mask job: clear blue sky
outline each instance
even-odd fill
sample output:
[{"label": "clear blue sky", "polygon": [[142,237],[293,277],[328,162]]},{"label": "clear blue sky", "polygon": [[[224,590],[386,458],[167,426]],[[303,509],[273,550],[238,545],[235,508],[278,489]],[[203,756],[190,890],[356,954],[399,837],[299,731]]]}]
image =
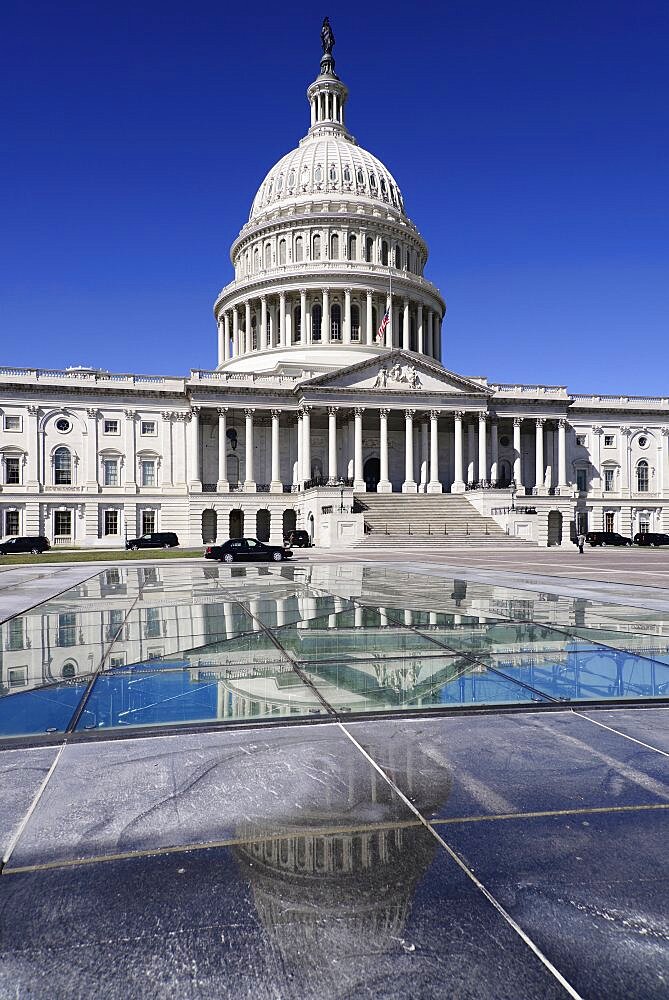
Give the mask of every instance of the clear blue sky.
[{"label": "clear blue sky", "polygon": [[297,143],[309,124],[305,90],[319,68],[321,17],[330,14],[336,36],[337,70],[350,89],[347,123],[360,142],[386,162],[402,188],[407,208],[432,249],[427,273],[447,299],[444,363],[454,370],[502,381],[566,383],[575,391],[669,394],[669,69],[669,8],[665,0],[543,3],[536,0],[465,0],[429,5],[339,3],[336,7],[138,0],[100,3],[4,0],[0,59],[1,121],[0,362],[45,367],[84,363],[119,371],[184,374],[192,367],[214,367],[216,332],[211,309],[216,292],[231,279],[228,248],[245,220],[255,191],[271,164]]}]

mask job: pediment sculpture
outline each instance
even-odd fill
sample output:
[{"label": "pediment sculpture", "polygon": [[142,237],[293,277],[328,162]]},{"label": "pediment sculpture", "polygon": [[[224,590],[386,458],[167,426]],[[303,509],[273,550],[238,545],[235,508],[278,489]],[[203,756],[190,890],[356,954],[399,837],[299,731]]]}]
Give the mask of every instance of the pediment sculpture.
[{"label": "pediment sculpture", "polygon": [[405,388],[418,389],[422,387],[422,382],[414,365],[412,364],[403,365],[396,363],[389,369],[381,365],[372,388]]}]

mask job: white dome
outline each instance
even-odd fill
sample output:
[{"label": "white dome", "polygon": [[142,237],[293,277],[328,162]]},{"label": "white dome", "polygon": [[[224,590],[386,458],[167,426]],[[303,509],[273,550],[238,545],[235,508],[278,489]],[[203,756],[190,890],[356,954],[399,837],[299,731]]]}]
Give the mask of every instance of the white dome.
[{"label": "white dome", "polygon": [[350,196],[359,202],[367,200],[379,204],[404,216],[404,206],[402,196],[394,177],[381,161],[343,134],[307,135],[298,147],[287,154],[273,166],[264,179],[253,201],[249,221],[254,221],[267,212],[297,204],[305,200],[331,200],[333,196],[345,199]]}]

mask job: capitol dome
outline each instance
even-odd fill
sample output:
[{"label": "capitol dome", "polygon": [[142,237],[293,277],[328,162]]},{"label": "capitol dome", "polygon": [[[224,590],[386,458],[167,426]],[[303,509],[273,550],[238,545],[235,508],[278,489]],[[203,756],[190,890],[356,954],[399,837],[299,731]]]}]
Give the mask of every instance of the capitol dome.
[{"label": "capitol dome", "polygon": [[446,306],[439,292],[423,275],[428,256],[427,244],[405,211],[403,198],[395,178],[379,159],[361,147],[347,129],[344,114],[349,91],[335,72],[334,39],[328,22],[319,74],[307,89],[311,120],[309,129],[296,148],[284,155],[268,172],[255,195],[248,219],[229,251],[235,278],[221,290],[213,307],[219,333],[218,368],[229,373],[317,373],[343,367],[395,348],[441,360],[441,323]]}]

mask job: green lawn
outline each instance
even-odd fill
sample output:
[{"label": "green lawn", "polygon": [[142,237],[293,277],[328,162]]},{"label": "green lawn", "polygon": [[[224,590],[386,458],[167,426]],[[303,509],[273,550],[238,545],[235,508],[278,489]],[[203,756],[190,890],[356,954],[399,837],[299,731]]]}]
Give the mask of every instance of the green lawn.
[{"label": "green lawn", "polygon": [[196,548],[154,549],[142,549],[135,551],[125,550],[88,550],[66,549],[50,550],[42,554],[34,555],[28,553],[0,556],[0,569],[4,566],[22,564],[36,565],[46,563],[95,562],[117,562],[127,560],[158,560],[182,558],[202,558],[205,545]]}]

